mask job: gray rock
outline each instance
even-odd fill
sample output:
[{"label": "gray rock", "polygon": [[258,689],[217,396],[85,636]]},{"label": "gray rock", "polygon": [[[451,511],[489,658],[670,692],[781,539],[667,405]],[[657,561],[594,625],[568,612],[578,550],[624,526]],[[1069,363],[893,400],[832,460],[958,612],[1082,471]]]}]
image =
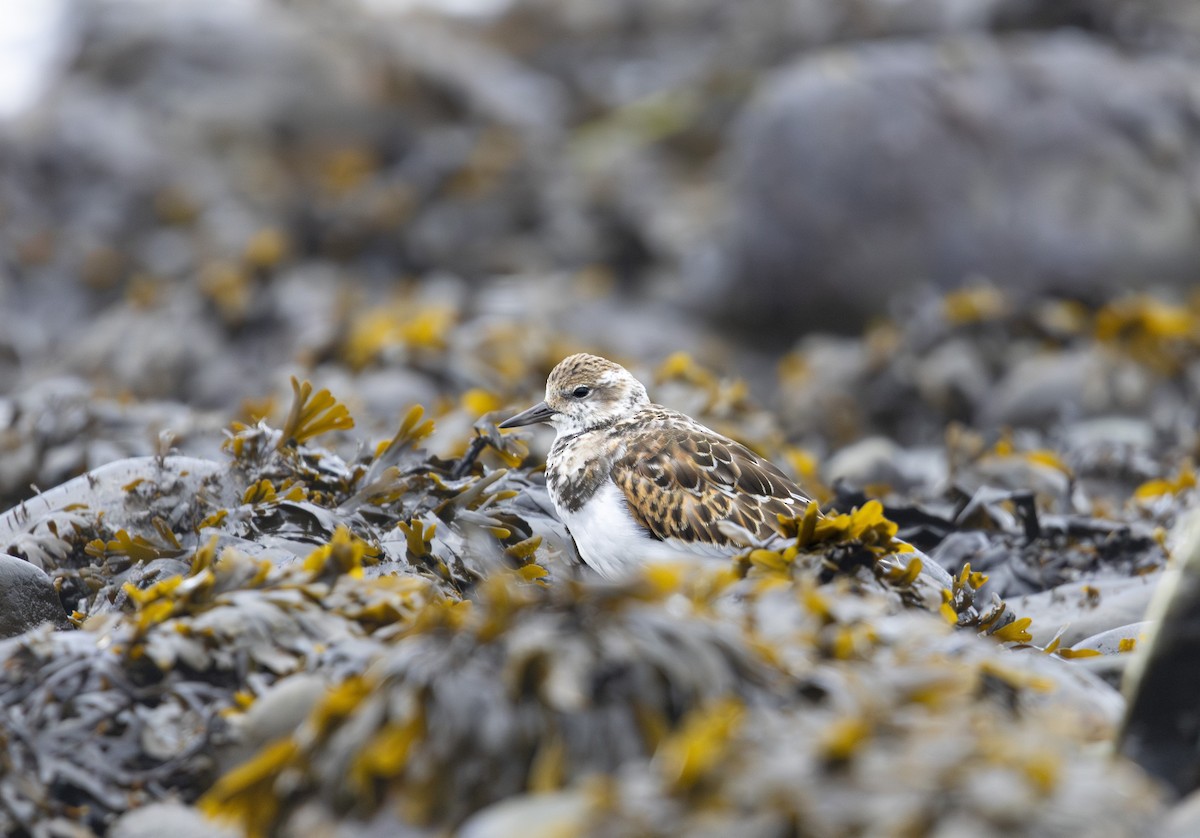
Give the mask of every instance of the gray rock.
[{"label": "gray rock", "polygon": [[174,802],[152,803],[128,812],[116,820],[109,833],[110,838],[158,838],[168,835],[172,838],[235,838],[239,833],[231,829],[222,828],[219,824],[208,819],[193,807]]},{"label": "gray rock", "polygon": [[1113,655],[1122,653],[1121,644],[1127,641],[1133,643],[1136,649],[1136,644],[1144,640],[1151,630],[1152,623],[1145,621],[1138,622],[1108,630],[1084,639],[1075,644],[1072,648],[1076,650],[1087,649],[1098,651],[1103,655]]},{"label": "gray rock", "polygon": [[1182,796],[1200,789],[1200,730],[1196,725],[1197,709],[1200,704],[1200,512],[1194,511],[1176,526],[1183,533],[1175,564],[1166,570],[1146,617],[1158,624],[1150,643],[1131,664],[1126,673],[1126,691],[1129,696],[1129,709],[1120,738],[1120,750]]},{"label": "gray rock", "polygon": [[884,484],[897,491],[910,489],[919,485],[931,485],[946,477],[946,459],[943,451],[931,449],[905,449],[886,437],[870,436],[841,449],[828,460],[823,469],[826,482],[843,481],[856,488],[863,488],[873,484]]},{"label": "gray rock", "polygon": [[526,836],[544,838],[579,831],[587,822],[590,804],[586,795],[576,791],[516,796],[484,808],[464,823],[460,833],[461,838],[496,838]]},{"label": "gray rock", "polygon": [[[168,519],[179,503],[185,502],[202,491],[211,492],[213,496],[236,506],[237,490],[220,476],[223,468],[220,463],[197,458],[170,456],[161,458],[148,456],[129,458],[107,464],[41,493],[0,514],[0,546],[34,560],[39,554],[31,549],[30,535],[44,535],[43,527],[53,535],[58,525],[54,520],[55,516],[82,506],[103,510],[110,525],[135,526],[149,523],[148,515],[158,514]],[[128,486],[145,480],[159,494],[149,503],[134,507],[127,503]]]},{"label": "gray rock", "polygon": [[245,714],[235,719],[232,725],[237,742],[220,755],[223,770],[229,770],[252,757],[256,751],[268,743],[289,734],[301,725],[328,687],[328,680],[320,675],[311,673],[298,673],[276,683],[254,702]]},{"label": "gray rock", "polygon": [[[981,491],[991,495],[995,493],[1002,496],[1015,492],[1031,491],[1060,508],[1067,508],[1070,497],[1071,477],[1060,468],[1021,456],[998,456],[982,456],[978,461],[960,470],[956,475],[956,483],[963,490],[974,495],[982,503],[985,496],[978,495]],[[987,503],[994,503],[1000,497],[994,497]]]},{"label": "gray rock", "polygon": [[54,623],[59,628],[69,628],[70,624],[50,579],[44,572],[25,561],[16,557],[0,553],[0,638],[14,636],[47,621]]},{"label": "gray rock", "polygon": [[1194,792],[1185,798],[1169,811],[1162,824],[1158,833],[1158,838],[1191,838],[1200,833],[1200,792]]},{"label": "gray rock", "polygon": [[1061,645],[1068,647],[1099,634],[1142,621],[1162,575],[1158,573],[1143,577],[1099,579],[1064,584],[1044,592],[1010,599],[1008,604],[1016,614],[1033,618],[1029,630],[1036,645],[1046,645],[1061,631]]},{"label": "gray rock", "polygon": [[[64,352],[66,365],[73,371],[116,392],[131,392],[143,398],[172,398],[186,392],[192,404],[216,406],[227,402],[231,391],[249,397],[257,383],[230,358],[219,330],[204,317],[200,301],[189,295],[178,295],[159,308],[153,318],[146,318],[144,313],[129,307],[116,307],[96,316],[81,330],[76,342]],[[138,341],[129,341],[130,334],[138,334]],[[186,333],[187,341],[179,340]]]},{"label": "gray rock", "polygon": [[1149,449],[1154,441],[1154,428],[1147,422],[1140,418],[1117,416],[1102,416],[1075,423],[1065,428],[1062,435],[1064,444],[1081,449],[1097,446],[1123,446],[1134,449]]},{"label": "gray rock", "polygon": [[[1165,51],[1170,50],[1191,56],[1200,55],[1200,6],[1190,0],[1083,0],[1081,5],[1095,25],[1122,43],[1137,49]],[[1047,6],[1072,4],[1046,4],[1031,0],[1027,5]]]},{"label": "gray rock", "polygon": [[1130,57],[1079,34],[1021,36],[1007,41],[965,36],[942,41],[861,45],[808,56],[764,85],[734,140],[736,197],[724,261],[704,279],[695,277],[713,314],[779,330],[781,339],[807,327],[852,329],[928,281],[947,289],[979,275],[990,276],[1010,290],[1059,290],[1083,295],[1154,282],[1191,283],[1200,254],[1200,221],[1193,204],[1200,123],[1195,120],[1200,74],[1192,64],[1170,57]]},{"label": "gray rock", "polygon": [[966,339],[950,339],[932,350],[922,361],[914,372],[914,384],[923,401],[935,407],[946,416],[964,419],[971,418],[986,397],[991,385],[991,375],[979,348]]},{"label": "gray rock", "polygon": [[1144,410],[1153,390],[1154,380],[1144,367],[1129,361],[1119,361],[1105,354],[1101,347],[1032,356],[1016,363],[997,384],[982,406],[980,419],[983,424],[1044,427],[1055,423],[1126,410],[1136,413]]},{"label": "gray rock", "polygon": [[836,444],[849,444],[863,435],[866,418],[858,394],[859,382],[865,378],[870,367],[870,357],[861,341],[826,335],[813,335],[802,341],[798,349],[805,361],[805,374],[785,381],[778,394],[778,411],[789,433],[798,436],[808,433],[820,434]]},{"label": "gray rock", "polygon": [[894,486],[904,481],[896,462],[901,450],[896,443],[884,437],[875,436],[866,438],[843,448],[831,457],[823,470],[827,482],[845,481],[858,488],[871,484],[885,483]]}]

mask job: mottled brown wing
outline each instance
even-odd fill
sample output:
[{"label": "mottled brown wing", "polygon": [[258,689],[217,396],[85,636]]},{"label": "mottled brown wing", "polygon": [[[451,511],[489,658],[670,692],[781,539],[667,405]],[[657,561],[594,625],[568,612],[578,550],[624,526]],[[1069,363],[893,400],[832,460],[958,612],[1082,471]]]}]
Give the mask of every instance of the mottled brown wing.
[{"label": "mottled brown wing", "polygon": [[614,482],[625,493],[632,516],[656,538],[715,545],[730,543],[716,525],[727,520],[765,538],[778,530],[778,514],[794,515],[802,511],[807,500],[797,486],[780,470],[745,447],[706,429],[689,428],[667,432],[656,446],[631,445],[629,453],[615,463],[612,474]]}]

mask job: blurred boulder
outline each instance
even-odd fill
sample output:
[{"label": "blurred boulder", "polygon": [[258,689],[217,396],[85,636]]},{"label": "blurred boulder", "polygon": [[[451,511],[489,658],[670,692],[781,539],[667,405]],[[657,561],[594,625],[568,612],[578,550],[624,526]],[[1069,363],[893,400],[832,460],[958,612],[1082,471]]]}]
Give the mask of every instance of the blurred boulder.
[{"label": "blurred boulder", "polygon": [[131,810],[116,820],[109,834],[114,838],[154,838],[169,834],[175,838],[233,838],[237,833],[207,819],[193,808],[177,802],[160,802]]},{"label": "blurred boulder", "polygon": [[979,418],[988,426],[1044,426],[1060,420],[1071,420],[1123,411],[1134,413],[1149,401],[1153,394],[1155,381],[1149,371],[1135,363],[1116,360],[1099,345],[1082,349],[1028,357],[1017,362],[994,385],[982,405]]},{"label": "blurred boulder", "polygon": [[51,581],[43,571],[20,558],[0,553],[0,638],[15,636],[48,620],[58,628],[69,628],[70,624]]},{"label": "blurred boulder", "polygon": [[1125,691],[1129,697],[1128,710],[1118,744],[1121,753],[1139,763],[1149,774],[1164,782],[1181,798],[1200,788],[1200,733],[1196,721],[1197,694],[1200,690],[1200,641],[1200,512],[1192,509],[1176,525],[1178,544],[1174,563],[1163,576],[1145,617],[1156,625],[1150,641],[1126,672]]},{"label": "blurred boulder", "polygon": [[767,81],[746,114],[732,148],[736,192],[722,260],[692,280],[710,313],[786,340],[805,328],[853,329],[927,282],[950,289],[982,274],[1017,292],[1051,291],[1089,297],[1136,285],[1192,282],[1200,261],[1200,220],[1195,205],[1198,69],[1178,58],[1128,56],[1080,34],[1058,33],[999,40],[973,36],[924,42],[859,45],[807,57]]},{"label": "blurred boulder", "polygon": [[1160,838],[1190,838],[1200,832],[1200,792],[1194,792],[1185,798],[1171,810],[1163,822],[1159,834]]},{"label": "blurred boulder", "polygon": [[1195,56],[1200,55],[1200,6],[1191,0],[1074,0],[1068,3],[1045,4],[1035,0],[1018,0],[1008,4],[1015,7],[1018,15],[1031,11],[1033,7],[1064,6],[1076,6],[1076,16],[1082,16],[1088,24],[1104,32],[1115,40],[1134,49],[1161,51],[1168,50]]},{"label": "blurred boulder", "polygon": [[383,282],[433,266],[474,277],[524,266],[530,238],[550,214],[543,204],[544,170],[562,127],[559,87],[441,18],[376,14],[360,7],[334,13],[317,4],[179,2],[164,5],[142,0],[101,0],[70,6],[71,47],[44,94],[18,117],[0,123],[0,236],[13,282],[0,286],[7,309],[26,313],[45,330],[66,329],[127,296],[149,310],[172,285],[198,286],[229,332],[268,317],[260,304],[272,279],[298,263],[336,263]]},{"label": "blurred boulder", "polygon": [[874,434],[842,448],[830,457],[823,469],[823,478],[830,484],[843,482],[854,488],[874,487],[908,491],[917,486],[928,485],[945,478],[946,466],[944,453],[937,449],[905,449],[887,437]]}]

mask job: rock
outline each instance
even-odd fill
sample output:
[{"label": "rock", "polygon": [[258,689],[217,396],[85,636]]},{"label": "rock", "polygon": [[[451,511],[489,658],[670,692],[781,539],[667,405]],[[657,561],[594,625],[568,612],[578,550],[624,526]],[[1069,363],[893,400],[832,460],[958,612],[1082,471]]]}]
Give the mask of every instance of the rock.
[{"label": "rock", "polygon": [[57,628],[70,628],[70,623],[49,577],[41,570],[21,559],[10,555],[0,553],[0,638],[15,636],[46,621],[54,623]]},{"label": "rock", "polygon": [[159,838],[168,834],[173,838],[235,838],[238,832],[225,828],[205,817],[195,808],[176,802],[160,802],[129,811],[115,821],[109,833],[110,838]]},{"label": "rock", "polygon": [[[1044,501],[1064,506],[1069,499],[1071,486],[1070,475],[1062,468],[1054,464],[1042,462],[1017,454],[987,454],[957,475],[956,483],[963,490],[974,494],[978,502],[985,503],[984,498],[997,494],[1001,495],[1031,491]],[[994,503],[998,496],[987,502]]]},{"label": "rock", "polygon": [[1135,413],[1142,413],[1153,391],[1153,378],[1145,368],[1127,360],[1123,362],[1107,356],[1099,346],[1034,356],[1016,363],[996,385],[982,406],[980,419],[983,424],[993,426],[1027,426],[1044,427],[1059,421],[1071,421],[1125,410]]},{"label": "rock", "polygon": [[1126,691],[1129,696],[1129,709],[1119,741],[1121,752],[1139,763],[1152,775],[1167,783],[1179,796],[1196,791],[1200,777],[1200,729],[1196,726],[1197,709],[1200,704],[1200,512],[1194,511],[1177,527],[1184,533],[1175,564],[1166,571],[1153,600],[1148,617],[1158,625],[1148,646],[1126,672]]},{"label": "rock", "polygon": [[580,831],[587,823],[591,804],[586,794],[575,790],[555,793],[531,794],[516,796],[484,808],[464,823],[459,833],[462,838],[499,838],[523,836],[530,838],[546,838]]},{"label": "rock", "polygon": [[992,390],[981,411],[983,421],[989,425],[1045,426],[1061,419],[1073,420],[1084,415],[1087,403],[1103,400],[1100,383],[1106,372],[1103,360],[1095,353],[1085,349],[1072,352],[1033,356],[1016,363]]},{"label": "rock", "polygon": [[1154,429],[1147,421],[1137,418],[1118,416],[1102,416],[1075,423],[1065,428],[1062,435],[1064,445],[1079,449],[1084,449],[1095,446],[1123,446],[1134,449],[1149,449],[1154,441]]},{"label": "rock", "polygon": [[[1162,51],[1170,50],[1194,57],[1200,54],[1200,6],[1188,0],[1086,0],[1082,4],[1094,24],[1121,42],[1137,49]],[[1049,5],[1035,1],[1027,5],[1045,7]]]},{"label": "rock", "polygon": [[814,335],[805,339],[798,348],[804,363],[800,373],[785,375],[779,395],[779,410],[788,432],[797,435],[814,432],[827,436],[836,444],[847,444],[861,437],[866,420],[857,385],[866,376],[871,359],[860,341],[825,335]]},{"label": "rock", "polygon": [[328,680],[320,675],[311,673],[299,673],[285,678],[273,685],[253,703],[245,714],[236,718],[232,724],[236,737],[236,744],[221,755],[221,764],[224,770],[228,770],[250,758],[259,748],[294,731],[305,721],[314,706],[328,687]]},{"label": "rock", "polygon": [[1157,835],[1161,838],[1191,838],[1200,833],[1200,792],[1194,792],[1185,798],[1168,812]]},{"label": "rock", "polygon": [[1004,41],[968,36],[933,42],[863,44],[805,57],[764,84],[734,139],[735,199],[723,263],[694,281],[711,314],[753,325],[758,337],[785,340],[805,328],[852,330],[929,281],[947,289],[983,274],[1016,291],[1054,290],[1085,296],[1157,282],[1190,283],[1200,254],[1200,221],[1194,213],[1191,185],[1197,174],[1190,149],[1200,138],[1194,101],[1200,78],[1192,65],[1171,57],[1131,57],[1078,34],[1028,35]]},{"label": "rock", "polygon": [[[83,328],[70,348],[64,352],[65,363],[75,372],[106,391],[133,393],[143,398],[176,398],[185,393],[192,403],[202,406],[219,406],[227,403],[231,396],[249,397],[258,383],[230,358],[219,330],[204,317],[200,301],[184,295],[176,295],[159,307],[153,318],[146,318],[145,313],[129,307],[116,307],[96,316]],[[131,342],[128,335],[137,333],[139,339]],[[179,339],[181,334],[187,334],[186,342]]]},{"label": "rock", "polygon": [[1138,622],[1108,630],[1084,639],[1074,644],[1072,648],[1076,650],[1088,649],[1097,651],[1104,655],[1114,655],[1122,652],[1122,644],[1133,644],[1133,648],[1147,638],[1153,624],[1147,621]]},{"label": "rock", "polygon": [[1010,599],[1008,604],[1018,615],[1032,617],[1030,629],[1035,644],[1046,645],[1062,628],[1061,644],[1069,647],[1089,637],[1143,620],[1162,573],[1125,579],[1092,580],[1086,584],[1081,582],[1068,583],[1038,594]]},{"label": "rock", "polygon": [[936,347],[923,359],[914,374],[916,388],[923,401],[935,407],[948,417],[961,420],[972,418],[990,390],[992,377],[978,347],[964,339],[951,339]]},{"label": "rock", "polygon": [[[56,518],[73,510],[89,508],[103,511],[110,524],[133,527],[148,525],[153,514],[169,518],[178,508],[203,492],[231,503],[236,501],[236,488],[223,477],[223,467],[220,463],[199,458],[171,456],[159,458],[146,456],[129,458],[109,463],[39,494],[0,514],[0,547],[21,555],[38,564],[44,564],[47,546],[42,541],[64,542],[58,531],[59,523]],[[136,505],[127,503],[129,491],[143,485],[156,495]]]},{"label": "rock", "polygon": [[1102,680],[1095,674],[1080,666],[1074,661],[1043,654],[1039,649],[1025,649],[1007,658],[1005,663],[1021,670],[1031,677],[1041,677],[1054,683],[1054,689],[1038,694],[1039,698],[1030,702],[1031,706],[1058,708],[1062,711],[1076,714],[1076,718],[1093,731],[1097,740],[1110,738],[1119,725],[1125,710],[1125,703],[1118,689]]},{"label": "rock", "polygon": [[895,485],[902,482],[902,476],[896,462],[901,449],[896,443],[884,437],[869,437],[843,448],[831,457],[824,469],[824,476],[827,482],[844,481],[858,488],[871,484],[881,484]]},{"label": "rock", "polygon": [[825,481],[831,483],[842,481],[859,489],[871,485],[885,485],[896,491],[904,491],[919,485],[931,485],[946,477],[946,465],[944,452],[930,449],[905,449],[886,437],[871,436],[845,447],[832,456],[824,468]]}]

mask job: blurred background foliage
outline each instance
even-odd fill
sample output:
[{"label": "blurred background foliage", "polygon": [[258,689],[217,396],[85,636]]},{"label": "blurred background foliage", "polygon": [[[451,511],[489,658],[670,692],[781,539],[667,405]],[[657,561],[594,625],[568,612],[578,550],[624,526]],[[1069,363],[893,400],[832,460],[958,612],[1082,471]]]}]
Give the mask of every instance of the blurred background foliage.
[{"label": "blurred background foliage", "polygon": [[[940,447],[950,421],[994,435],[1003,427],[1052,431],[1099,418],[1121,416],[1120,439],[1167,439],[1175,453],[1190,454],[1200,305],[1192,291],[1200,256],[1197,158],[1200,16],[1187,1],[746,0],[742,2],[350,2],[21,0],[6,17],[0,136],[0,497],[10,502],[120,456],[154,453],[165,430],[180,452],[212,455],[229,418],[282,420],[290,374],[329,386],[370,433],[384,439],[414,402],[440,418],[433,450],[453,456],[476,418],[529,399],[558,358],[580,348],[609,354],[652,382],[652,394],[781,459],[814,491],[838,478],[903,485],[922,479],[876,439]],[[830,470],[830,457],[863,439],[874,445],[864,475],[861,455]]]}]

